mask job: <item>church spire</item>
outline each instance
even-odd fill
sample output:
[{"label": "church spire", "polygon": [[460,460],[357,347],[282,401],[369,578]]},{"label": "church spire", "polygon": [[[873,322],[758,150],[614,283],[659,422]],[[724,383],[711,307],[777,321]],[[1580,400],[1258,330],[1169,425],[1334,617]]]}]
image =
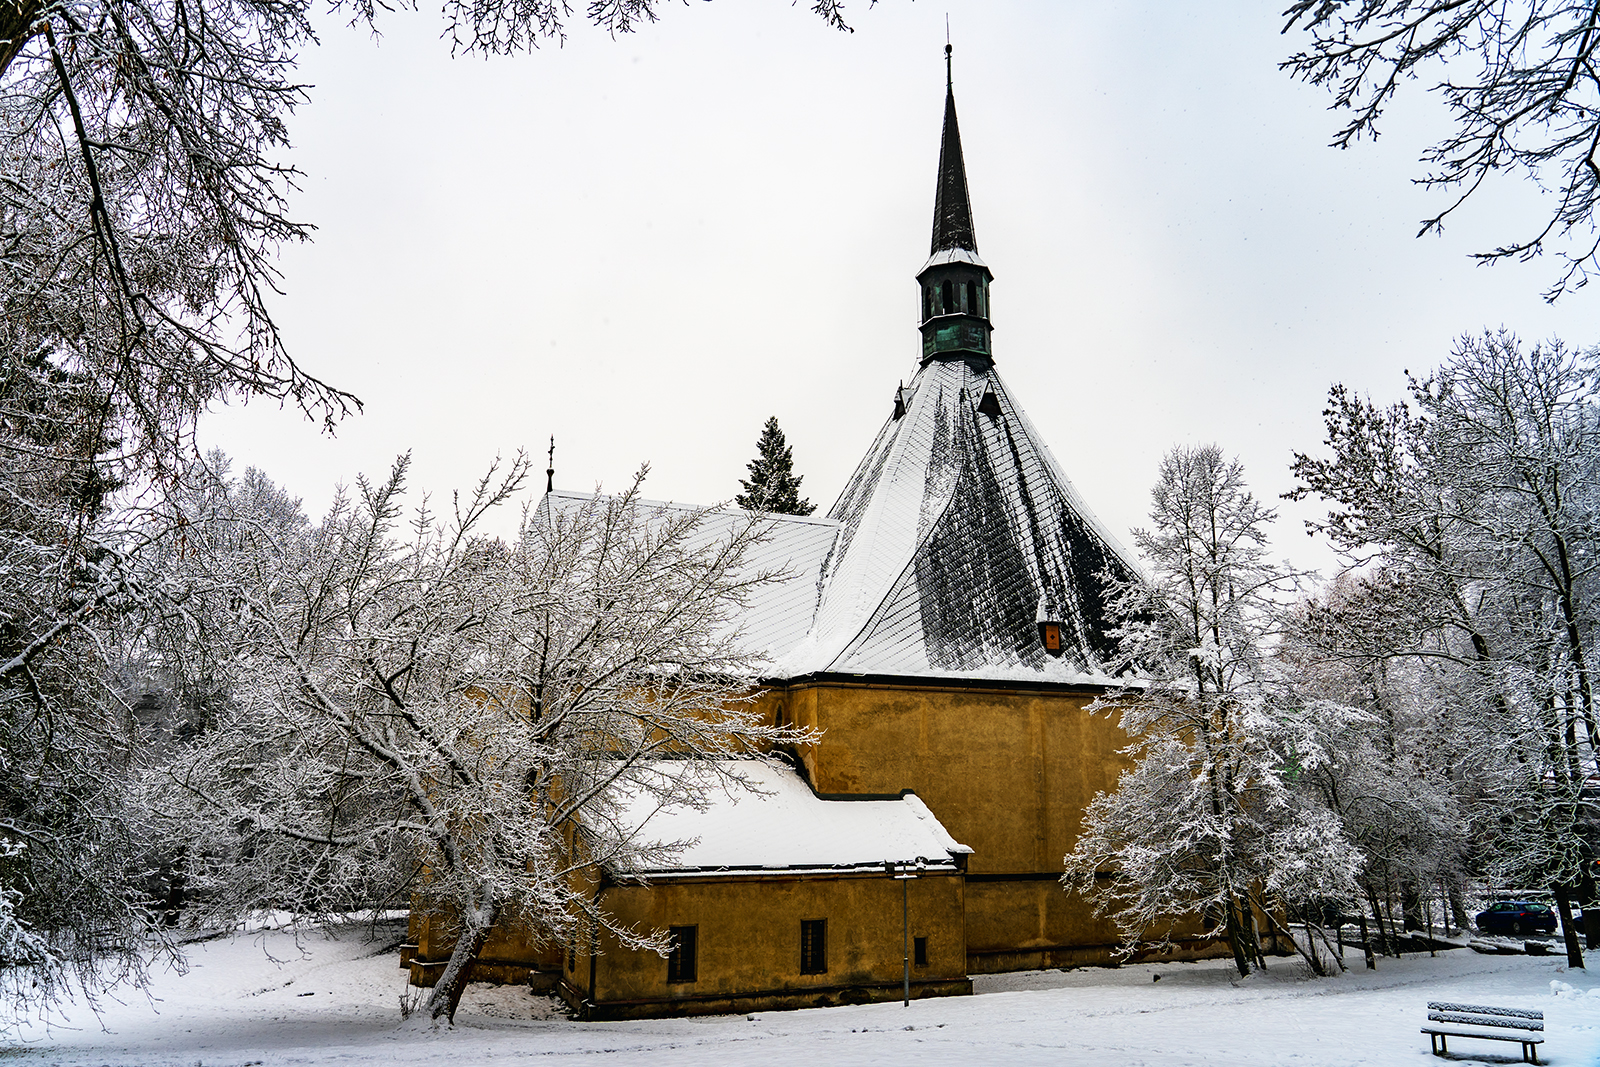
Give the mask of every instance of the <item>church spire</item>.
[{"label": "church spire", "polygon": [[952,45],[946,44],[947,85],[930,254],[952,249],[977,250],[953,90],[951,71]]},{"label": "church spire", "polygon": [[946,45],[947,87],[936,192],[930,258],[916,277],[921,290],[922,362],[942,358],[992,360],[989,288],[993,275],[978,256],[953,91],[950,44]]}]

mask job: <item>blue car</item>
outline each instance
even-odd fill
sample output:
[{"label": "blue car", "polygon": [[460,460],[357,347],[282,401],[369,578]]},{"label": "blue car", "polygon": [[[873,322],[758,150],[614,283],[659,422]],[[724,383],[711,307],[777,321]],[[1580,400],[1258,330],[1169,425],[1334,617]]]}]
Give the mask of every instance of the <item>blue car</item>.
[{"label": "blue car", "polygon": [[1492,904],[1488,909],[1478,914],[1475,919],[1476,926],[1484,933],[1517,935],[1538,931],[1553,933],[1557,925],[1556,915],[1551,907],[1542,903],[1525,901],[1501,901]]}]

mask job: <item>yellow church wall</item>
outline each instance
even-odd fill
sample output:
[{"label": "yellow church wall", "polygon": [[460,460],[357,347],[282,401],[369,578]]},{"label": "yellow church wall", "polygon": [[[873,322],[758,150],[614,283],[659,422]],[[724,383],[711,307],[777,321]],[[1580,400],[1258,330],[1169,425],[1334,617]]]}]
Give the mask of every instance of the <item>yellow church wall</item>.
[{"label": "yellow church wall", "polygon": [[[653,880],[651,884],[607,886],[599,903],[621,923],[648,929],[697,926],[697,979],[691,983],[668,983],[668,961],[654,953],[622,948],[611,935],[601,934],[596,956],[579,946],[562,975],[561,994],[587,1019],[742,1011],[896,999],[903,995],[902,883],[879,871],[866,874],[691,877]],[[911,938],[927,937],[927,965],[912,967],[912,996],[969,994],[962,880],[956,873],[925,874],[904,884]],[[827,919],[827,973],[800,974],[800,941],[802,920]]]},{"label": "yellow church wall", "polygon": [[1091,905],[1059,884],[1065,854],[1074,847],[1086,808],[1097,792],[1114,789],[1119,772],[1130,764],[1119,752],[1128,742],[1114,715],[1086,711],[1098,691],[1037,690],[859,682],[832,679],[790,687],[785,693],[784,711],[794,724],[814,728],[820,737],[799,754],[814,789],[823,794],[893,794],[912,789],[958,841],[972,847],[965,904],[970,971],[979,972],[1109,961],[1118,937],[1111,922],[1093,917]]},{"label": "yellow church wall", "polygon": [[[813,728],[818,737],[797,753],[813,788],[823,795],[894,795],[912,789],[956,839],[973,848],[966,880],[947,875],[911,886],[914,923],[920,884],[955,884],[946,903],[928,901],[933,982],[964,980],[964,974],[1110,962],[1118,944],[1114,927],[1058,882],[1064,855],[1074,846],[1084,810],[1098,791],[1114,789],[1127,739],[1114,717],[1084,710],[1099,693],[829,679],[761,690],[751,705],[763,721]],[[645,886],[610,886],[600,904],[623,921],[648,929],[700,925],[701,976],[692,989],[667,985],[665,960],[603,943],[595,964],[595,1012],[601,1016],[737,1010],[809,1004],[795,997],[892,996],[899,977],[899,887],[885,879],[780,875],[761,878],[662,879]],[[578,1003],[589,999],[588,958],[581,944],[572,960],[509,924],[495,932],[484,952],[484,971],[512,966],[562,973],[563,994]],[[829,975],[798,975],[799,920],[829,917],[831,962]],[[451,938],[417,930],[412,979],[429,980],[425,961],[445,958]],[[1173,951],[1176,957],[1216,954],[1219,945],[1196,930]]]},{"label": "yellow church wall", "polygon": [[916,792],[957,840],[975,849],[968,870],[973,875],[1061,872],[1063,856],[1074,846],[1084,810],[1098,791],[1114,789],[1119,771],[1130,764],[1118,752],[1128,741],[1114,717],[1085,711],[1096,692],[1033,691],[837,682],[831,681],[795,686],[787,694],[787,712],[795,724],[819,729],[821,737],[800,754],[814,788],[824,794],[894,794],[906,789]]}]

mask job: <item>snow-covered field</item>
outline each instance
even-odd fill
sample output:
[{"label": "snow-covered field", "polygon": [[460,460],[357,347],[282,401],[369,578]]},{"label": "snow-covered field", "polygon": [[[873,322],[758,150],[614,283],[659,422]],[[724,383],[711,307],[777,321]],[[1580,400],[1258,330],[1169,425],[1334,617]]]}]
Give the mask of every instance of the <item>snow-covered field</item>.
[{"label": "snow-covered field", "polygon": [[[69,1009],[69,1026],[29,1030],[23,1043],[0,1052],[5,1064],[39,1064],[234,1067],[303,1064],[427,1064],[443,1067],[529,1062],[633,1063],[657,1065],[794,1063],[885,1066],[920,1061],[961,1064],[1245,1065],[1435,1065],[1420,1029],[1427,999],[1438,999],[1540,1008],[1546,1013],[1547,1038],[1539,1059],[1559,1067],[1600,1065],[1600,975],[1566,970],[1561,957],[1487,956],[1464,950],[1387,960],[1368,973],[1353,953],[1346,961],[1357,968],[1334,980],[1311,980],[1297,960],[1274,960],[1268,972],[1240,982],[1223,962],[1037,972],[979,978],[974,997],[696,1019],[587,1024],[566,1019],[552,1000],[509,987],[472,986],[452,1031],[426,1034],[398,1030],[400,998],[407,990],[393,950],[399,928],[374,942],[356,930],[300,937],[279,931],[192,945],[189,973],[158,975],[150,999],[136,995],[103,1004],[99,1022],[84,1008]],[[1516,1045],[1460,1041],[1461,1051],[1478,1060],[1517,1062]]]}]

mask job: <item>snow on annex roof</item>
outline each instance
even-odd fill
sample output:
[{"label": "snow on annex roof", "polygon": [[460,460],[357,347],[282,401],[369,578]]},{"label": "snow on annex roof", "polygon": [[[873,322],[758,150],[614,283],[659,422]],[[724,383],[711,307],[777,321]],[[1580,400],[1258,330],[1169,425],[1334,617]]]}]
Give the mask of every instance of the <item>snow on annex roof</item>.
[{"label": "snow on annex roof", "polygon": [[[650,840],[689,842],[670,864],[629,872],[652,876],[858,870],[881,870],[885,864],[923,864],[931,870],[957,870],[957,857],[973,850],[954,839],[916,794],[907,793],[897,799],[831,800],[816,796],[794,769],[757,760],[736,760],[729,765],[752,789],[708,788],[704,811],[689,807],[658,807],[653,797],[636,792],[620,814],[620,825]],[[693,763],[661,761],[660,773],[672,777],[693,772]]]}]

